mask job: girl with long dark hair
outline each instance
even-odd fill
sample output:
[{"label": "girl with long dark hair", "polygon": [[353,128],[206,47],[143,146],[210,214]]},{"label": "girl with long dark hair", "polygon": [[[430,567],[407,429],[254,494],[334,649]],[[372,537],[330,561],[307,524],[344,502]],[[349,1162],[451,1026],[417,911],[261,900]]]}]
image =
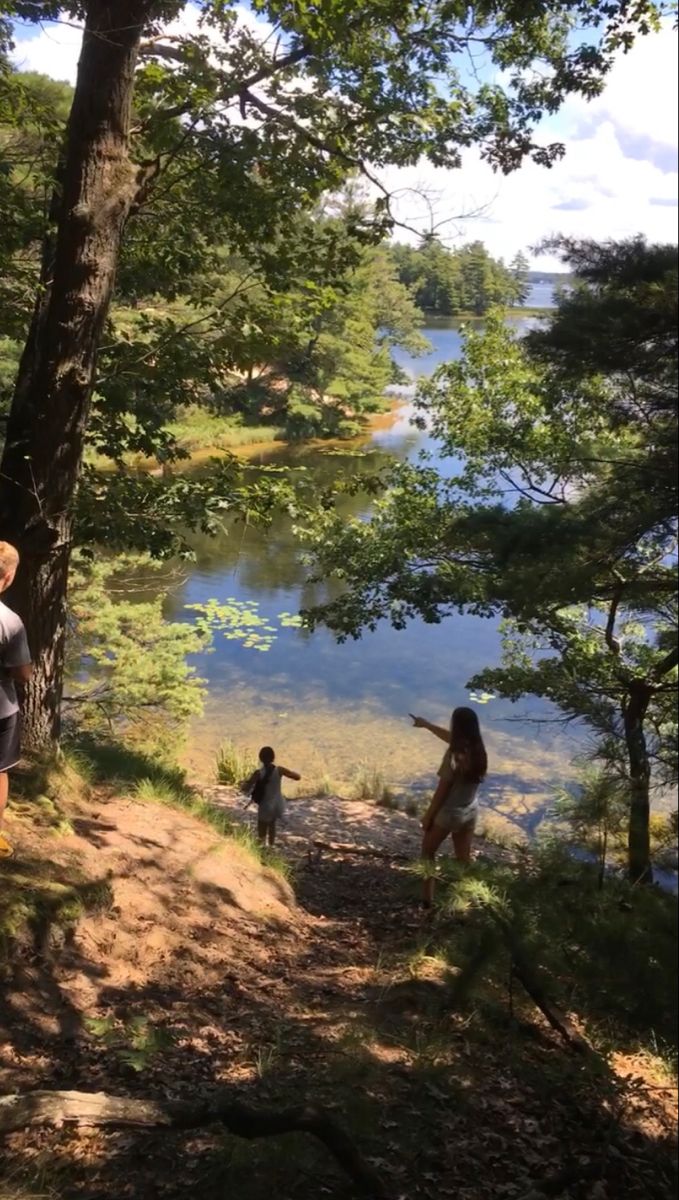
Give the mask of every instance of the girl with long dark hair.
[{"label": "girl with long dark hair", "polygon": [[[488,761],[477,715],[471,708],[459,707],[453,711],[449,729],[434,725],[423,718],[411,715],[415,727],[427,729],[448,744],[438,772],[439,781],[428,809],[422,820],[423,829],[422,858],[433,864],[437,851],[446,838],[451,835],[456,859],[463,864],[470,860],[472,842],[478,816],[478,789],[487,772]],[[433,871],[424,881],[423,900],[425,907],[432,907],[434,880]]]}]

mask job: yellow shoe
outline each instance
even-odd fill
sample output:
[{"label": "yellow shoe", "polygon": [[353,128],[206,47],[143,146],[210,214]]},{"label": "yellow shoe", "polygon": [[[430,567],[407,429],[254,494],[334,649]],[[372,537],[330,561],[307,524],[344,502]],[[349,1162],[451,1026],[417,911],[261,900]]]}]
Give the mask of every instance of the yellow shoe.
[{"label": "yellow shoe", "polygon": [[4,836],[0,832],[0,858],[7,858],[13,856],[13,848]]}]

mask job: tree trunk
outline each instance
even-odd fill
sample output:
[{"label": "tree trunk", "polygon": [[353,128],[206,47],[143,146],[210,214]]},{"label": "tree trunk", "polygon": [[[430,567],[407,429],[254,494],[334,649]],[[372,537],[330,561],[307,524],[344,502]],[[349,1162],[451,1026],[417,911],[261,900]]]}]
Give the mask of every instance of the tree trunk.
[{"label": "tree trunk", "polygon": [[650,788],[651,770],[643,724],[652,694],[652,687],[644,680],[633,680],[630,686],[630,694],[623,711],[624,727],[630,773],[630,812],[628,834],[628,875],[631,883],[652,883],[652,869],[650,851]]},{"label": "tree trunk", "polygon": [[[598,889],[602,890],[605,883],[605,878],[607,861],[608,833],[607,824],[600,833],[600,862],[598,882]],[[607,814],[605,820],[609,820]]]},{"label": "tree trunk", "polygon": [[66,622],[65,605],[73,519],[73,503],[80,468],[100,339],[110,303],[124,225],[140,186],[139,170],[130,162],[128,148],[135,65],[143,28],[153,6],[150,0],[89,0],[74,98],[66,133],[63,161],[53,207],[54,233],[46,238],[38,296],[16,383],[0,470],[0,526],[6,539],[17,545],[23,561],[10,600],[25,622],[36,670],[25,699],[25,743],[31,750],[48,748],[58,739]]}]

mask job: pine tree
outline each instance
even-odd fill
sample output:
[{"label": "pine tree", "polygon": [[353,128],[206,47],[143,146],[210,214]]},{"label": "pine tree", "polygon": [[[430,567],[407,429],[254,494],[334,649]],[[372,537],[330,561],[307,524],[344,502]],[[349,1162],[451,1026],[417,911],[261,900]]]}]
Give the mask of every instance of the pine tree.
[{"label": "pine tree", "polygon": [[515,284],[515,303],[520,306],[524,305],[530,292],[530,285],[529,274],[530,264],[523,252],[519,251],[513,258],[509,268]]}]

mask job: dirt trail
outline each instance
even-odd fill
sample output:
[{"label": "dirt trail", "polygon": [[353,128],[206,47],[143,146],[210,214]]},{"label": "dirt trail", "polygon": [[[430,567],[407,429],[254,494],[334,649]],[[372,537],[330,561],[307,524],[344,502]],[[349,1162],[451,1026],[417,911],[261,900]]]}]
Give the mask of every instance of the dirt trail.
[{"label": "dirt trail", "polygon": [[[50,876],[63,884],[77,878],[105,881],[112,889],[113,903],[99,914],[89,914],[79,922],[72,944],[61,947],[53,970],[33,955],[31,945],[16,959],[19,986],[9,990],[0,1009],[0,1029],[17,1014],[47,1036],[79,1029],[83,1015],[96,1012],[114,996],[158,986],[187,972],[207,983],[224,977],[224,960],[231,957],[234,923],[247,935],[270,923],[294,927],[298,920],[292,887],[278,874],[265,869],[247,850],[221,838],[209,827],[181,811],[100,794],[92,804],[81,804],[69,819],[73,833],[56,837],[52,832],[13,821],[10,827],[16,855],[4,869],[28,878],[38,862],[50,863]],[[0,1082],[6,1087],[14,1083],[11,1070]]]},{"label": "dirt trail", "polygon": [[[288,801],[286,814],[279,826],[281,845],[311,844],[316,839],[332,842],[352,843],[415,860],[418,854],[421,838],[421,827],[418,820],[401,812],[378,806],[374,802],[348,799],[337,796],[299,797]],[[246,807],[247,802],[235,788],[224,786],[208,786],[201,789],[202,794],[213,803],[226,811],[236,823],[253,828],[256,823],[256,810],[253,805]]]},{"label": "dirt trail", "polygon": [[[424,924],[416,909],[417,882],[403,862],[328,853],[318,863],[305,852],[310,837],[370,844],[389,852],[414,854],[418,844],[417,821],[367,805],[328,799],[295,801],[281,842],[293,863],[295,896],[281,876],[265,870],[248,854],[184,813],[103,796],[73,815],[74,834],[36,837],[13,822],[18,864],[41,854],[66,871],[74,866],[94,877],[109,875],[114,897],[113,910],[81,919],[73,938],[50,962],[25,948],[17,955],[0,1006],[0,1090],[53,1087],[179,1098],[222,1085],[249,1101],[283,1105],[311,1099],[334,1110],[389,1182],[394,1200],[519,1200],[535,1181],[581,1161],[600,1161],[606,1145],[634,1145],[633,1175],[626,1161],[607,1155],[596,1200],[672,1195],[653,1155],[672,1127],[664,1106],[639,1100],[640,1113],[611,1118],[611,1080],[583,1087],[581,1067],[531,1012],[529,1024],[517,1006],[515,1026],[495,1029],[475,1009],[458,1010],[452,1001],[456,972],[439,951],[450,931]],[[43,1192],[65,1200],[182,1199],[223,1200],[226,1194],[245,1200],[313,1200],[353,1195],[326,1155],[304,1137],[250,1144],[210,1131],[196,1135],[59,1130],[11,1136],[6,1147],[8,1171],[38,1178]],[[211,797],[246,821],[240,798],[221,789]],[[146,1023],[141,1054],[134,1040],[134,1021]]]}]

